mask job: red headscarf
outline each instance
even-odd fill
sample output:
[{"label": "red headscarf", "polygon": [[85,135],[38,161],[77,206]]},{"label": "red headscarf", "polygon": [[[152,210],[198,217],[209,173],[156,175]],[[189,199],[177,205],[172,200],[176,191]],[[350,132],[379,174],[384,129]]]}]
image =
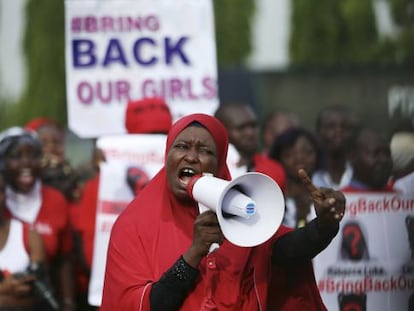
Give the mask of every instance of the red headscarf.
[{"label": "red headscarf", "polygon": [[193,123],[197,122],[206,127],[209,132],[212,136],[215,142],[217,150],[217,154],[220,156],[218,160],[218,171],[215,177],[221,178],[226,180],[230,180],[230,175],[229,170],[226,163],[228,147],[228,139],[227,132],[225,128],[219,120],[215,118],[208,115],[202,114],[194,114],[184,117],[177,121],[171,129],[167,138],[166,147],[166,151],[165,156],[167,156],[170,148],[173,143],[180,132]]},{"label": "red headscarf", "polygon": [[[101,311],[124,310],[150,311],[150,297],[151,285],[161,277],[191,245],[193,236],[193,223],[198,214],[197,205],[185,206],[177,200],[170,190],[168,185],[165,166],[160,171],[118,218],[113,227],[109,245]],[[254,248],[238,247],[225,240],[220,248],[203,259],[199,265],[200,277],[191,292],[186,298],[180,310],[186,311],[201,310],[211,310],[213,306],[219,310],[246,311],[258,310],[258,305],[265,311],[270,273],[271,240]],[[198,122],[208,130],[214,139],[219,156],[217,177],[228,180],[230,176],[226,163],[228,140],[225,128],[216,118],[202,114],[194,114],[182,118],[172,126],[167,139],[166,156],[179,133],[194,122]],[[273,240],[289,231],[285,227],[281,227],[272,239]]]}]

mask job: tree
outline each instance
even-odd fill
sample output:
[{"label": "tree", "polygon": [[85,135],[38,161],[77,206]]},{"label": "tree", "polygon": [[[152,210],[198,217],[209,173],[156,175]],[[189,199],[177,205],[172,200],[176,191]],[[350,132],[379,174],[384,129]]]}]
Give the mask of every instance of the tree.
[{"label": "tree", "polygon": [[32,0],[28,0],[26,10],[26,18],[27,24],[23,47],[26,59],[27,77],[26,88],[23,95],[14,112],[15,123],[24,123],[34,117],[41,116],[52,118],[64,124],[66,123],[66,104],[65,81],[64,26],[64,1],[46,0],[40,1]]},{"label": "tree", "polygon": [[251,21],[255,11],[254,0],[213,0],[214,8],[216,35],[217,57],[219,66],[222,67],[239,66],[243,65],[245,60],[251,51],[251,44],[250,40],[251,32]]},{"label": "tree", "polygon": [[387,0],[390,2],[392,15],[395,22],[399,27],[400,31],[394,41],[395,46],[394,53],[394,58],[397,63],[402,64],[407,64],[414,65],[414,2],[411,0]]},{"label": "tree", "polygon": [[292,0],[292,31],[290,41],[290,57],[292,66],[318,66],[327,67],[341,65],[364,65],[376,61],[381,40],[377,32],[372,0],[341,0],[337,1],[331,0],[310,1],[304,0]]}]

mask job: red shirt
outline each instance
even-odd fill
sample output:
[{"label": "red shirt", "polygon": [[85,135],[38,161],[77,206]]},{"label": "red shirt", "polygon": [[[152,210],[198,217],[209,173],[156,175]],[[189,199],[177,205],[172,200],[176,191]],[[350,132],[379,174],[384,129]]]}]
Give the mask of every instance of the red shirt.
[{"label": "red shirt", "polygon": [[[42,184],[41,194],[42,196],[42,204],[38,214],[35,220],[31,225],[43,238],[45,245],[47,255],[50,261],[52,260],[60,254],[67,254],[71,252],[73,244],[69,224],[69,210],[68,203],[62,194],[57,190],[51,187]],[[7,209],[6,214],[7,216],[12,217],[11,213]]]},{"label": "red shirt", "polygon": [[89,268],[91,269],[94,243],[95,227],[98,194],[100,175],[96,174],[92,179],[88,180],[84,187],[83,194],[77,206],[73,206],[71,221],[74,228],[81,234],[82,240],[82,250]]}]

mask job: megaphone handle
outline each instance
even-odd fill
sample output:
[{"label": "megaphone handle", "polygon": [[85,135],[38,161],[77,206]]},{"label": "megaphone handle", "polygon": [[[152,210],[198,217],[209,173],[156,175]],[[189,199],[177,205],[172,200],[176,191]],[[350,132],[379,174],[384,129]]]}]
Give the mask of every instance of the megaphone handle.
[{"label": "megaphone handle", "polygon": [[[213,252],[217,249],[218,249],[220,245],[217,243],[212,243],[210,246],[209,250],[209,254]],[[199,212],[200,214],[210,209],[206,206],[200,203],[198,203],[199,208]]]},{"label": "megaphone handle", "polygon": [[200,214],[210,209],[206,206],[200,203],[198,203],[199,208],[199,212]]},{"label": "megaphone handle", "polygon": [[221,246],[217,243],[212,243],[210,246],[209,251],[208,255],[209,254],[213,252],[219,248]]}]

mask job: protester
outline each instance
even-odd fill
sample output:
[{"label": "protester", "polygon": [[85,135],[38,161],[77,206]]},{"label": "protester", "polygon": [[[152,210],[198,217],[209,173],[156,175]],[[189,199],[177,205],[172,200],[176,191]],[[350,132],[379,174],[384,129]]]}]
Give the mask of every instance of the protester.
[{"label": "protester", "polygon": [[367,127],[361,126],[356,128],[350,136],[349,145],[350,150],[349,157],[350,162],[353,169],[353,176],[348,186],[343,189],[344,192],[381,192],[394,191],[390,182],[393,166],[389,141],[386,135],[380,131]]},{"label": "protester", "polygon": [[357,124],[357,119],[354,112],[345,106],[337,105],[331,105],[321,110],[317,116],[316,125],[316,133],[324,152],[324,164],[322,168],[313,174],[312,179],[313,183],[319,187],[328,187],[336,189],[341,189],[348,185],[352,177],[352,168],[347,158],[348,154],[347,142],[351,131]]},{"label": "protester", "polygon": [[286,130],[300,125],[300,121],[299,116],[292,112],[283,111],[279,111],[275,110],[266,116],[263,122],[262,127],[262,138],[263,142],[262,150],[264,154],[268,154],[274,139]]},{"label": "protester", "polygon": [[220,120],[225,127],[229,138],[230,144],[234,146],[239,155],[239,160],[234,167],[230,166],[230,171],[233,178],[242,173],[249,172],[258,172],[263,173],[269,176],[279,185],[281,189],[285,189],[286,177],[283,167],[277,162],[268,158],[267,156],[259,152],[259,130],[258,121],[255,113],[251,107],[247,104],[242,102],[226,102],[221,104],[215,113],[215,117]]},{"label": "protester", "polygon": [[42,179],[43,183],[57,189],[62,192],[68,201],[71,202],[78,200],[81,190],[78,184],[78,178],[77,173],[69,161],[65,156],[65,133],[63,128],[54,120],[46,118],[36,118],[33,119],[25,125],[25,129],[35,131],[42,145],[42,151],[43,155],[42,160]]},{"label": "protester", "polygon": [[408,131],[398,132],[394,133],[391,139],[390,146],[393,163],[393,168],[392,179],[393,187],[395,191],[401,194],[406,194],[413,193],[414,189],[414,130],[412,131]]},{"label": "protester", "polygon": [[67,201],[59,191],[41,183],[41,168],[42,150],[40,142],[37,138],[35,133],[27,131],[21,128],[14,127],[0,133],[0,170],[4,169],[7,185],[6,192],[7,204],[6,217],[17,219],[34,228],[43,238],[52,279],[52,283],[60,299],[62,310],[75,310],[72,265],[70,258],[72,243],[69,228],[69,210]]},{"label": "protester", "polygon": [[269,152],[270,158],[275,160],[282,164],[287,176],[286,181],[285,199],[286,209],[283,223],[287,226],[292,228],[305,226],[304,225],[316,216],[314,210],[311,198],[306,187],[300,178],[297,173],[298,169],[304,169],[309,176],[312,176],[316,170],[320,169],[322,165],[322,156],[321,149],[314,135],[309,131],[303,128],[298,127],[287,130],[276,138]]},{"label": "protester", "polygon": [[[308,178],[306,182],[314,198],[318,218],[303,228],[294,231],[282,226],[270,240],[256,247],[239,247],[230,243],[222,234],[215,212],[207,211],[199,214],[197,204],[190,196],[187,189],[189,181],[197,174],[210,173],[219,178],[229,180],[230,176],[226,162],[228,139],[226,130],[216,118],[202,114],[192,114],[178,120],[170,129],[166,144],[165,165],[128,207],[117,219],[112,229],[108,253],[101,310],[241,310],[266,310],[271,264],[280,271],[279,278],[282,290],[270,293],[278,298],[279,310],[325,310],[311,272],[299,283],[289,282],[289,271],[310,266],[311,258],[325,248],[336,234],[345,208],[344,196],[339,192],[327,189],[314,189]],[[211,243],[218,243],[221,247],[209,254]]]},{"label": "protester", "polygon": [[[404,240],[405,234],[406,218],[408,210],[389,208],[392,201],[400,198],[395,193],[389,183],[392,172],[392,161],[388,136],[380,130],[372,128],[366,125],[361,125],[352,130],[348,143],[349,149],[349,161],[353,169],[353,176],[348,186],[344,187],[341,191],[345,194],[349,211],[341,224],[341,229],[336,238],[336,245],[317,257],[314,262],[321,284],[326,281],[338,284],[363,283],[366,279],[366,275],[358,273],[332,274],[328,271],[365,271],[374,266],[379,267],[388,278],[397,279],[405,274],[405,268],[401,268],[400,261],[402,265],[409,257],[409,244]],[[385,298],[363,286],[359,288],[338,288],[332,291],[325,290],[324,297],[330,309],[341,308],[345,309],[354,307],[361,310],[382,310],[384,303],[390,306],[392,310],[403,310],[403,306],[407,296],[402,295],[403,291],[397,290]],[[382,241],[379,245],[376,241]]]},{"label": "protester", "polygon": [[32,265],[36,265],[42,267],[43,279],[46,283],[48,279],[48,273],[46,265],[46,255],[42,238],[38,233],[17,219],[10,219],[5,217],[4,212],[6,208],[6,182],[3,172],[0,171],[0,310],[19,310],[23,311],[30,310],[39,310],[43,301],[34,294],[33,281],[37,276],[27,269]]},{"label": "protester", "polygon": [[[86,182],[83,193],[77,209],[77,219],[74,223],[75,239],[75,244],[77,275],[78,303],[81,309],[79,310],[94,310],[97,308],[88,304],[88,289],[92,264],[95,235],[96,214],[98,199],[98,192],[101,179],[101,175],[98,170],[95,176]],[[125,114],[125,128],[129,134],[167,134],[172,124],[172,116],[166,102],[161,98],[145,98],[138,100],[133,100],[127,103]],[[133,193],[141,191],[148,181],[144,172],[134,165],[127,172],[127,183]]]}]

